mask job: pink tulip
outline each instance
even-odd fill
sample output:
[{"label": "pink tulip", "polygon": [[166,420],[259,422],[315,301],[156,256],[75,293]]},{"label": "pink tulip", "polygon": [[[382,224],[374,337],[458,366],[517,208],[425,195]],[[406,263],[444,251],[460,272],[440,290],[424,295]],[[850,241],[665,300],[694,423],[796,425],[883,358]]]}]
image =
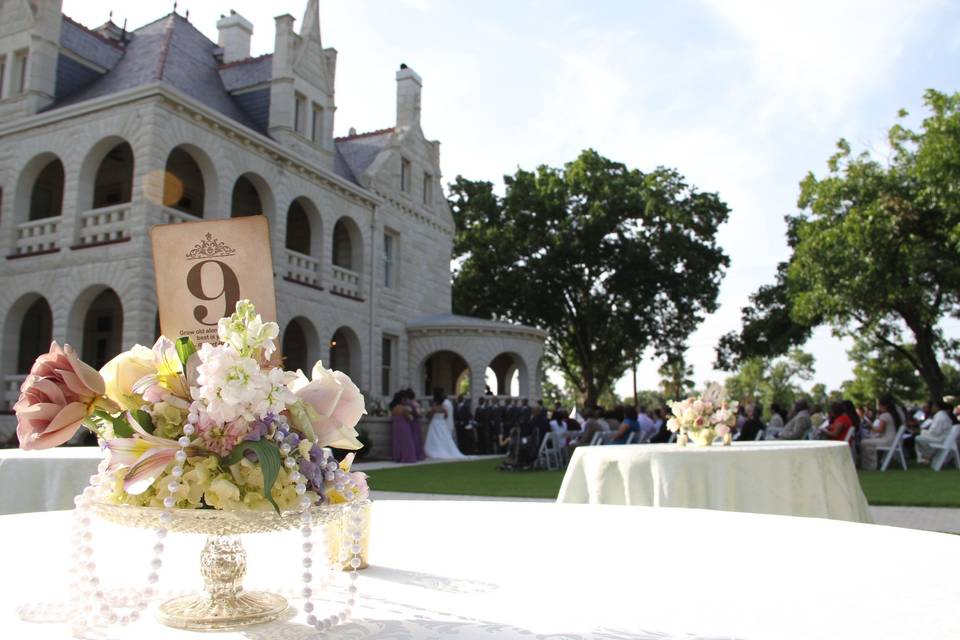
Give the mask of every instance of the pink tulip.
[{"label": "pink tulip", "polygon": [[93,411],[94,403],[105,391],[104,381],[97,371],[79,359],[72,347],[66,345],[62,348],[54,341],[48,353],[38,357],[21,387],[21,395],[14,408],[18,420],[17,433],[21,448],[25,450],[35,450],[51,448],[67,442],[76,432],[86,417]]}]

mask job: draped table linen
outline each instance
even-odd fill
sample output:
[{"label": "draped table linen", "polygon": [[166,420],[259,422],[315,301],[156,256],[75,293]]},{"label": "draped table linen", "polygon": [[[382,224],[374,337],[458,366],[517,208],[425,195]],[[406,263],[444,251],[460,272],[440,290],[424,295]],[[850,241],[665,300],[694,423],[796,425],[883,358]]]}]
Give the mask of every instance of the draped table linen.
[{"label": "draped table linen", "polygon": [[645,506],[699,508],[782,515],[818,517],[869,523],[871,518],[847,444],[841,442],[809,441],[761,442],[735,442],[732,446],[680,447],[675,444],[655,444],[578,447],[572,457],[559,491],[558,502]]},{"label": "draped table linen", "polygon": [[[405,638],[503,639],[553,636],[570,640],[763,639],[954,639],[960,637],[956,604],[960,599],[960,536],[828,520],[688,509],[660,509],[538,503],[380,501],[373,505],[370,568],[362,572],[354,620],[322,636],[331,639]],[[0,537],[8,548],[25,551],[7,554],[0,589],[0,625],[6,638],[29,639],[67,638],[70,632],[63,624],[22,622],[14,611],[20,603],[60,597],[67,593],[68,512],[0,516]],[[278,621],[216,635],[217,640],[304,640],[317,637],[299,612],[300,538],[297,532],[245,536],[248,561],[247,587],[279,590],[295,608]],[[146,584],[153,533],[95,522],[93,546],[103,589]],[[199,583],[198,560],[203,536],[170,534],[158,591],[195,588]],[[154,598],[142,621],[109,637],[195,640],[199,634],[162,627],[152,618],[160,598]],[[863,598],[879,585],[896,585],[895,608],[871,608]],[[910,548],[937,562],[896,561],[892,556]],[[804,594],[804,614],[798,614],[796,594]]]},{"label": "draped table linen", "polygon": [[88,485],[90,476],[95,474],[104,454],[98,447],[60,447],[41,451],[24,451],[17,449],[0,449],[0,515],[38,511],[72,509],[74,497]]}]

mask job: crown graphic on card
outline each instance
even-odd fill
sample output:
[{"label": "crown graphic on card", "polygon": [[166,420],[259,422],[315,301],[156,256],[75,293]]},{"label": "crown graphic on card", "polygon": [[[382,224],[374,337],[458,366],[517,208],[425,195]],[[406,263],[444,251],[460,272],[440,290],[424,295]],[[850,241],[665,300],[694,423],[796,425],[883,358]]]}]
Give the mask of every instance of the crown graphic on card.
[{"label": "crown graphic on card", "polygon": [[161,331],[164,335],[173,340],[186,336],[198,344],[218,341],[217,326],[219,319],[232,314],[238,300],[251,299],[264,321],[276,321],[276,301],[268,222],[265,216],[257,215],[239,218],[154,226],[151,232]]}]

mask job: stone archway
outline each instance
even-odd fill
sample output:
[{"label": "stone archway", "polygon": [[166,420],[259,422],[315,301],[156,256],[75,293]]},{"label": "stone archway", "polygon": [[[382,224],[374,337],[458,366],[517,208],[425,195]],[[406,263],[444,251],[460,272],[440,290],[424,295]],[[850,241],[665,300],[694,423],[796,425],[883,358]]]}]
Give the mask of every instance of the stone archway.
[{"label": "stone archway", "polygon": [[306,376],[310,377],[314,365],[319,358],[319,338],[313,323],[301,316],[291,319],[283,333],[281,352],[285,360],[284,369],[291,371],[302,370]]},{"label": "stone archway", "polygon": [[123,321],[124,317],[122,304],[119,297],[113,289],[103,287],[90,301],[83,310],[76,309],[76,311],[83,314],[81,345],[79,351],[81,359],[97,370],[111,359],[122,351]]},{"label": "stone archway", "polygon": [[423,360],[418,369],[419,373],[416,390],[418,394],[426,396],[433,395],[434,388],[442,388],[445,394],[449,396],[458,394],[465,379],[468,390],[470,381],[470,368],[465,358],[458,353],[451,350],[440,350],[430,354]]},{"label": "stone archway", "polygon": [[342,326],[335,331],[329,343],[329,351],[328,368],[346,373],[360,388],[362,369],[362,360],[361,345],[357,335],[350,327]]},{"label": "stone archway", "polygon": [[516,353],[510,352],[502,352],[490,361],[489,368],[493,372],[497,387],[493,391],[495,395],[507,395],[528,397],[530,392],[529,383],[528,369],[523,357]]}]

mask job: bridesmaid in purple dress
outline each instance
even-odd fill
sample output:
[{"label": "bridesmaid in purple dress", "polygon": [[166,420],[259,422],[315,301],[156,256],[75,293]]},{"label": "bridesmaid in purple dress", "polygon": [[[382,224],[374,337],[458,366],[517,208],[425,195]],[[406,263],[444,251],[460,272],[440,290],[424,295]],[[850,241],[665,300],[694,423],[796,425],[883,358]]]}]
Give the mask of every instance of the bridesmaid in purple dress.
[{"label": "bridesmaid in purple dress", "polygon": [[392,458],[395,462],[410,463],[417,462],[417,450],[415,446],[410,421],[410,409],[405,402],[403,392],[397,392],[390,403],[391,417],[392,445]]},{"label": "bridesmaid in purple dress", "polygon": [[405,396],[405,403],[410,410],[410,429],[412,434],[417,460],[421,461],[425,459],[424,442],[420,412],[420,409],[416,401],[416,394],[412,389],[408,389],[404,392]]}]

